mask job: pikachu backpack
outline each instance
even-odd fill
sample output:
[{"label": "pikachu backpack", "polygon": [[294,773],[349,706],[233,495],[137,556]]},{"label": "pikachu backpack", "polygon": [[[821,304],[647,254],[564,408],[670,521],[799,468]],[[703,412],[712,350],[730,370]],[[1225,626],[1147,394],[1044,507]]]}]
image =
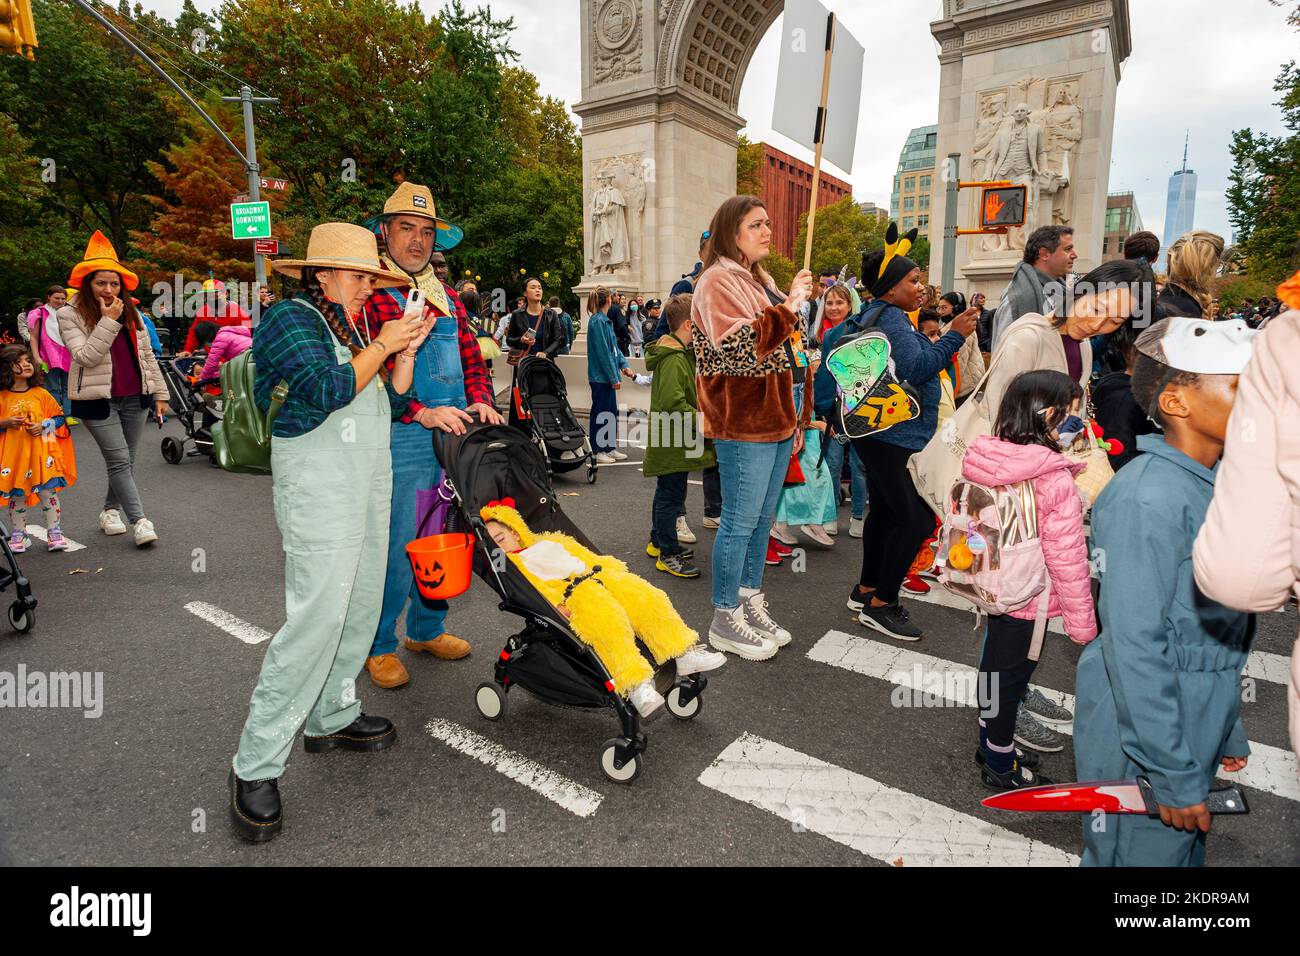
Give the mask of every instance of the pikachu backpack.
[{"label": "pikachu backpack", "polygon": [[[822,360],[836,383],[837,399],[832,425],[839,436],[849,440],[880,433],[897,424],[917,418],[921,413],[921,402],[912,386],[898,379],[887,335],[874,327],[887,303],[876,301],[868,305],[858,321],[859,331],[844,335]],[[891,223],[887,236],[886,255],[881,265],[882,273],[890,258],[908,252],[918,232],[914,229],[899,240],[896,226]]]}]

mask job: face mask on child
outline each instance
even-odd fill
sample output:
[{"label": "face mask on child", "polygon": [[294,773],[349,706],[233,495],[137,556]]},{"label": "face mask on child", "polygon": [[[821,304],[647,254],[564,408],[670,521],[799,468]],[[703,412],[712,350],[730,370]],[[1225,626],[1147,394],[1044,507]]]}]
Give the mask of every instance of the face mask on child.
[{"label": "face mask on child", "polygon": [[1067,450],[1085,429],[1085,424],[1079,416],[1071,415],[1066,417],[1056,429],[1059,436],[1059,445],[1062,450]]}]

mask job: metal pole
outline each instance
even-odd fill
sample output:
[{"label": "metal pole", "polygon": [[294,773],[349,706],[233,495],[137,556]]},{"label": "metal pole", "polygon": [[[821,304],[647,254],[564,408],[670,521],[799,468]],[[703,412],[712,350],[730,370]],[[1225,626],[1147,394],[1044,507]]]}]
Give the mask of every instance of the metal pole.
[{"label": "metal pole", "polygon": [[[242,85],[239,97],[222,97],[223,101],[241,103],[244,123],[246,156],[245,161],[248,183],[248,191],[251,203],[260,201],[260,167],[257,156],[253,114],[253,104],[278,102],[277,98],[253,97],[251,88],[247,85]],[[258,290],[266,283],[266,273],[265,258],[262,254],[254,252],[255,280]],[[259,294],[255,291],[250,307],[254,327],[259,323],[261,307]]]},{"label": "metal pole", "polygon": [[945,218],[943,234],[943,261],[941,281],[941,289],[946,293],[952,291],[955,275],[955,257],[957,245],[958,215],[958,203],[960,192],[960,153],[949,153],[946,161],[945,170],[946,185]]},{"label": "metal pole", "polygon": [[137,55],[180,95],[218,135],[225,144],[243,161],[247,162],[245,156],[221,128],[176,81],[145,53],[125,34],[84,0],[71,0],[78,6],[93,17],[116,37],[132,52]]}]

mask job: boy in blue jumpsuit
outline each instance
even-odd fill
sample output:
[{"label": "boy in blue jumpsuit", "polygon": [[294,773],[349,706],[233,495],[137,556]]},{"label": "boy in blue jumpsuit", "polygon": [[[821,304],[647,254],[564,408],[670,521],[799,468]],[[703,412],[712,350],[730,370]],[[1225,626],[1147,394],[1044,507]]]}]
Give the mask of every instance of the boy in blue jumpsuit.
[{"label": "boy in blue jumpsuit", "polygon": [[1139,456],[1119,472],[1098,498],[1091,524],[1101,563],[1100,637],[1085,649],[1078,664],[1075,733],[1076,766],[1080,781],[1150,778],[1161,816],[1122,815],[1084,816],[1085,866],[1203,866],[1210,816],[1203,804],[1217,772],[1244,769],[1249,749],[1240,717],[1240,677],[1254,632],[1254,617],[1215,604],[1200,592],[1193,579],[1192,546],[1209,508],[1239,374],[1249,359],[1253,332],[1242,323],[1175,318],[1154,325],[1140,335],[1132,385],[1135,398],[1165,433],[1138,437]]}]

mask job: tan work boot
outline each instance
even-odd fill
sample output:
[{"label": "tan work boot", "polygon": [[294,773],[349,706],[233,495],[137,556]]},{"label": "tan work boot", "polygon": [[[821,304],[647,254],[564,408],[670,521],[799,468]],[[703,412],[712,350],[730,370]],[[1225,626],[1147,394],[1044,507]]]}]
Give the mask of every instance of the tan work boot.
[{"label": "tan work boot", "polygon": [[444,633],[433,640],[421,642],[413,641],[408,638],[404,639],[403,645],[406,650],[413,652],[425,652],[443,660],[457,660],[468,656],[472,649],[467,642],[448,633]]},{"label": "tan work boot", "polygon": [[389,653],[369,657],[366,661],[365,666],[373,683],[380,688],[390,689],[399,687],[409,683],[409,675],[396,653]]}]

